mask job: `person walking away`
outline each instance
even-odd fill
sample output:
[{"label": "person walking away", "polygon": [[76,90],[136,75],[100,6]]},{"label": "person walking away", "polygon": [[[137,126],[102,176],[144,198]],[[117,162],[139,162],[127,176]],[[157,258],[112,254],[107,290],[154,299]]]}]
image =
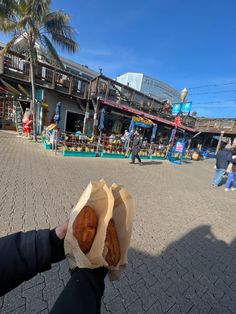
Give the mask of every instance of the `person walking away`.
[{"label": "person walking away", "polygon": [[225,191],[230,191],[228,190],[236,191],[236,147],[235,147],[233,152],[232,153],[232,157],[233,161],[232,166],[232,171],[228,173],[228,178],[225,185]]},{"label": "person walking away", "polygon": [[135,162],[135,158],[137,158],[139,162],[140,165],[142,165],[142,164],[139,154],[140,151],[142,146],[142,141],[143,141],[142,137],[137,129],[134,133],[134,136],[132,146],[132,159],[131,164],[134,164]]},{"label": "person walking away", "polygon": [[122,135],[122,140],[124,144],[124,150],[128,150],[127,149],[129,142],[129,133],[126,129],[123,136]]},{"label": "person walking away", "polygon": [[229,163],[233,162],[232,161],[232,153],[231,148],[233,147],[229,144],[227,144],[224,149],[219,150],[216,157],[216,167],[212,185],[215,187],[219,186],[220,182],[221,183],[223,176],[225,173],[228,167]]}]

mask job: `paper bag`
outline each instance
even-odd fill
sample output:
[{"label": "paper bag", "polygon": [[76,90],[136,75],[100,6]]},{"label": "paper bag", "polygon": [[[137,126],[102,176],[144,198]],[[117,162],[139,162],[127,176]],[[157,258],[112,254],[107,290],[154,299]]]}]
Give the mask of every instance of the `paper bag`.
[{"label": "paper bag", "polygon": [[[90,182],[88,186],[81,196],[79,201],[70,214],[68,229],[64,244],[65,249],[65,253],[69,262],[70,268],[73,269],[77,266],[81,268],[97,268],[103,266],[107,267],[110,271],[109,272],[110,279],[113,280],[118,279],[119,271],[124,268],[127,263],[127,256],[131,238],[132,227],[134,215],[134,204],[131,195],[121,186],[115,184],[109,189],[104,180],[97,182]],[[84,206],[89,206],[94,209],[98,218],[98,226],[96,235],[92,246],[90,252],[85,255],[81,250],[73,234],[72,226],[75,219]],[[120,260],[116,267],[109,267],[103,256],[104,256],[106,232],[108,224],[111,218],[113,219],[116,227],[119,242],[120,246],[121,256]]]},{"label": "paper bag", "polygon": [[116,267],[109,267],[110,270],[109,273],[110,280],[115,280],[119,278],[120,272],[125,266],[127,263],[128,250],[130,245],[134,215],[134,204],[133,199],[126,189],[119,185],[113,184],[111,188],[114,198],[113,219],[115,223],[116,228],[119,242],[120,246],[121,255],[121,259]]},{"label": "paper bag", "polygon": [[[108,265],[102,255],[103,253],[107,226],[112,216],[114,203],[114,199],[111,191],[103,180],[102,180],[98,182],[90,182],[89,184],[81,196],[78,203],[72,211],[70,215],[67,233],[64,242],[65,253],[67,257],[69,263],[70,269],[73,269],[77,266],[81,268],[97,268],[101,266]],[[72,225],[76,217],[81,210],[85,206],[89,206],[93,208],[98,218],[98,225],[96,235],[93,244],[89,253],[85,255],[81,250],[79,246],[77,241],[73,235]]]}]

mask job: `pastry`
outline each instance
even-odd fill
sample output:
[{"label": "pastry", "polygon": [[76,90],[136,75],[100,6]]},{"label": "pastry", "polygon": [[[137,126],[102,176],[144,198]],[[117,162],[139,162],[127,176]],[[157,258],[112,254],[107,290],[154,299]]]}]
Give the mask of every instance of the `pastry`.
[{"label": "pastry", "polygon": [[95,211],[90,207],[89,206],[85,206],[79,213],[74,221],[72,228],[74,237],[77,239],[79,246],[81,250],[85,254],[89,252],[93,243],[96,233],[97,229],[98,221]]},{"label": "pastry", "polygon": [[104,251],[105,255],[104,257],[109,266],[116,266],[120,260],[121,255],[120,252],[120,247],[116,229],[114,221],[111,219],[108,225],[107,230],[105,242],[105,246]]}]

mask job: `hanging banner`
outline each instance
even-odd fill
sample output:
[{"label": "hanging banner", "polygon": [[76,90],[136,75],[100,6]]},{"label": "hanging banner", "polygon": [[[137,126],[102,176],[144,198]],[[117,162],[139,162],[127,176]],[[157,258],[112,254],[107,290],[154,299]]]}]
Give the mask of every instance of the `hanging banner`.
[{"label": "hanging banner", "polygon": [[186,116],[190,114],[191,109],[192,105],[192,102],[185,102],[187,103],[182,103],[181,110],[181,114]]},{"label": "hanging banner", "polygon": [[21,136],[23,133],[23,127],[22,123],[23,115],[23,110],[21,105],[20,102],[16,102],[15,104],[14,111],[15,121],[16,129],[19,135]]},{"label": "hanging banner", "polygon": [[177,141],[175,147],[174,151],[178,153],[183,153],[184,149],[184,142],[182,141]]},{"label": "hanging banner", "polygon": [[172,116],[178,116],[176,115],[180,114],[181,108],[181,104],[179,103],[175,104],[173,104],[172,109]]},{"label": "hanging banner", "polygon": [[169,140],[169,144],[172,144],[176,133],[176,129],[174,129],[176,128],[172,129],[171,135]]},{"label": "hanging banner", "polygon": [[106,127],[104,125],[105,115],[105,111],[104,107],[101,111],[100,118],[100,123],[98,128],[101,133],[104,129]]},{"label": "hanging banner", "polygon": [[172,109],[172,116],[176,116],[180,114],[185,116],[189,115],[191,110],[192,104],[192,102],[187,102],[183,103],[179,103],[173,104]]},{"label": "hanging banner", "polygon": [[154,140],[156,136],[157,129],[157,125],[155,124],[153,127],[151,138],[151,140]]},{"label": "hanging banner", "polygon": [[135,126],[146,128],[151,128],[153,126],[153,122],[150,120],[148,120],[138,116],[139,117],[134,116],[133,118],[132,116],[132,121],[134,121]]}]

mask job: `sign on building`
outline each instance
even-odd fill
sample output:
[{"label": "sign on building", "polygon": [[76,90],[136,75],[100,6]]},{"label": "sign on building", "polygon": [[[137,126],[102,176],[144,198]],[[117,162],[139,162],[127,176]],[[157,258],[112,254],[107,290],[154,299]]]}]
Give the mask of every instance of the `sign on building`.
[{"label": "sign on building", "polygon": [[192,105],[192,102],[188,102],[184,103],[179,103],[173,104],[172,109],[172,115],[175,116],[179,115],[180,114],[187,116],[190,113]]},{"label": "sign on building", "polygon": [[172,109],[172,114],[173,116],[177,116],[179,113],[180,115],[181,105],[180,103],[176,103],[178,104],[173,104]]},{"label": "sign on building", "polygon": [[190,111],[191,111],[192,103],[193,102],[185,102],[187,103],[182,103],[181,110],[181,114],[184,115],[189,115]]}]

